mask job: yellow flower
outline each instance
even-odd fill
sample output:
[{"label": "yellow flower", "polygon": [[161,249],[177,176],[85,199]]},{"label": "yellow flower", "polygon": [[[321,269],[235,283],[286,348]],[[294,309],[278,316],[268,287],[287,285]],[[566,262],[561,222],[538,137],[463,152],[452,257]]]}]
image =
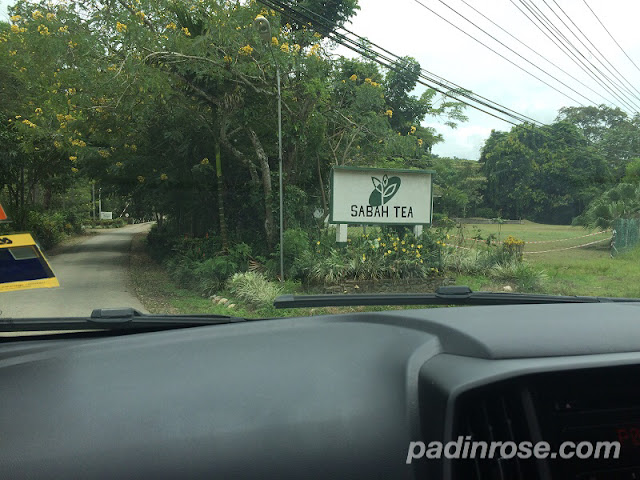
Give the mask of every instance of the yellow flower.
[{"label": "yellow flower", "polygon": [[389,110],[386,110],[385,115],[389,117],[390,118],[392,118],[393,112],[391,109],[387,109]]},{"label": "yellow flower", "polygon": [[423,141],[422,139],[418,139],[418,145],[421,147],[423,145]]},{"label": "yellow flower", "polygon": [[405,253],[406,251],[406,249],[404,248],[402,248],[402,252]]},{"label": "yellow flower", "polygon": [[161,180],[164,181],[168,180],[168,175],[164,173],[162,173],[160,177]]},{"label": "yellow flower", "polygon": [[31,128],[35,128],[36,126],[37,125],[33,123],[27,119],[23,119],[25,120],[22,120],[22,123],[30,127]]},{"label": "yellow flower", "polygon": [[410,133],[410,134],[414,134],[416,132],[416,128],[415,126],[411,126]]},{"label": "yellow flower", "polygon": [[86,146],[86,142],[85,142],[82,140],[77,139],[73,139],[70,143],[74,146],[82,147],[81,148]]},{"label": "yellow flower", "polygon": [[68,43],[68,46],[73,49],[73,47],[74,49],[77,45],[78,44],[70,40]]},{"label": "yellow flower", "polygon": [[11,56],[15,56],[17,54],[17,50],[11,50],[10,52],[9,50],[9,55]]},{"label": "yellow flower", "polygon": [[68,26],[64,25],[66,26],[59,27],[59,32],[64,33],[68,32]]},{"label": "yellow flower", "polygon": [[40,24],[37,29],[40,34],[44,36],[46,36],[50,34],[47,26]]},{"label": "yellow flower", "polygon": [[20,28],[17,25],[13,24],[12,23],[11,28],[12,33],[18,33],[20,32]]},{"label": "yellow flower", "polygon": [[322,243],[319,241],[317,241],[317,245],[320,245]]},{"label": "yellow flower", "polygon": [[77,173],[78,171],[79,170],[75,167],[72,167],[71,170],[73,173]]},{"label": "yellow flower", "polygon": [[186,27],[182,27],[182,30],[185,35],[189,37],[191,36],[191,34],[188,28]]},{"label": "yellow flower", "polygon": [[177,25],[173,22],[170,22],[170,23],[166,25],[166,29],[176,30],[177,29]]},{"label": "yellow flower", "polygon": [[348,78],[352,81],[356,81],[358,77],[357,76],[356,74],[353,74]]},{"label": "yellow flower", "polygon": [[145,179],[145,177],[140,175],[140,176],[137,177],[137,179],[139,182],[140,183],[144,183]]},{"label": "yellow flower", "polygon": [[272,45],[274,46],[278,46],[279,44],[279,42],[277,37],[273,36],[271,40]]},{"label": "yellow flower", "polygon": [[364,82],[368,84],[371,84],[372,83],[372,79],[367,77],[368,78],[365,78]]},{"label": "yellow flower", "polygon": [[136,152],[137,150],[137,146],[134,144],[130,145],[130,147],[131,151]]},{"label": "yellow flower", "polygon": [[[313,45],[312,45],[307,55],[308,56],[317,56],[320,46],[319,44],[315,44]],[[343,82],[344,84],[344,79]]]},{"label": "yellow flower", "polygon": [[48,21],[54,21],[52,20],[56,19],[56,15],[53,13],[48,13],[47,12],[46,17]]},{"label": "yellow flower", "polygon": [[316,38],[322,38],[322,35],[320,33],[316,32],[312,35]]},{"label": "yellow flower", "polygon": [[73,163],[75,163],[77,160],[77,156],[69,156],[69,160]]},{"label": "yellow flower", "polygon": [[387,250],[387,254],[391,254],[393,252],[391,250]]},{"label": "yellow flower", "polygon": [[60,149],[62,146],[62,145],[59,141],[55,140],[57,141],[54,141],[54,146],[56,149]]},{"label": "yellow flower", "polygon": [[200,163],[203,165],[208,165],[210,163],[208,158],[206,157],[202,159]]},{"label": "yellow flower", "polygon": [[227,55],[225,55],[223,59],[225,62],[226,63],[231,63],[232,61],[232,57]]},{"label": "yellow flower", "polygon": [[362,255],[362,261],[364,262],[366,259],[366,257],[364,253]]},{"label": "yellow flower", "polygon": [[122,167],[123,165],[123,163],[121,162],[116,162],[115,166],[116,165],[118,167]]},{"label": "yellow flower", "polygon": [[289,47],[288,43],[283,43],[280,47],[281,51],[286,52],[284,53],[289,53]]},{"label": "yellow flower", "polygon": [[419,249],[421,249],[423,247],[420,243],[417,247]]},{"label": "yellow flower", "polygon": [[38,10],[34,10],[32,13],[32,18],[35,20],[44,18],[44,15]]},{"label": "yellow flower", "polygon": [[23,18],[19,15],[13,15],[15,16],[11,16],[10,19],[13,22],[17,22]]},{"label": "yellow flower", "polygon": [[416,257],[419,258],[421,257],[421,254],[418,252],[416,252]]},{"label": "yellow flower", "polygon": [[103,149],[99,150],[98,149],[98,154],[103,158],[108,158],[110,156],[110,152],[106,150],[101,150]]},{"label": "yellow flower", "polygon": [[43,112],[43,110],[39,107],[35,109],[35,113],[38,115],[42,114]]},{"label": "yellow flower", "polygon": [[116,29],[117,31],[122,33],[127,31],[127,25],[122,23],[118,21],[116,25]]},{"label": "yellow flower", "polygon": [[239,49],[239,53],[243,55],[251,55],[254,49],[249,45],[247,43],[247,45]]},{"label": "yellow flower", "polygon": [[296,53],[298,53],[299,52],[301,48],[299,44],[294,44],[292,47],[292,51]]}]

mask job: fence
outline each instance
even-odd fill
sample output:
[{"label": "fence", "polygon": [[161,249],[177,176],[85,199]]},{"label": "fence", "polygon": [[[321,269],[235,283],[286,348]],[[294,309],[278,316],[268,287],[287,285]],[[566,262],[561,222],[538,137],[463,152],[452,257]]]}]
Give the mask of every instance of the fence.
[{"label": "fence", "polygon": [[611,247],[611,255],[614,256],[619,253],[621,253],[637,245],[640,241],[640,219],[636,218],[621,218],[614,221],[613,228],[613,237]]}]

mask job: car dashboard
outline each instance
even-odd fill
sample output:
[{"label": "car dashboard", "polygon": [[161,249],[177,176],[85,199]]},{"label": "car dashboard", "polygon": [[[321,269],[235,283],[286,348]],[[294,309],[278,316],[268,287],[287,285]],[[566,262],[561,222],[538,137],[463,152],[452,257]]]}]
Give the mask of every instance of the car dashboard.
[{"label": "car dashboard", "polygon": [[[270,478],[493,479],[640,479],[640,303],[603,304],[524,305],[436,308],[276,319],[123,335],[69,334],[49,338],[0,338],[0,475],[4,478]],[[563,441],[620,441],[621,455],[619,459],[449,458],[410,458],[412,442],[451,442],[461,437],[478,441],[546,441],[554,448]]]}]

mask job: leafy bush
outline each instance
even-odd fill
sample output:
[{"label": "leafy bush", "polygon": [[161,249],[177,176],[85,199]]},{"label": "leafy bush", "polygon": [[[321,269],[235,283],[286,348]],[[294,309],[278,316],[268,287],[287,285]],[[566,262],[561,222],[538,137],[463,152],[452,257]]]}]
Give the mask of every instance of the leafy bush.
[{"label": "leafy bush", "polygon": [[440,252],[445,234],[440,230],[435,229],[424,233],[417,239],[411,232],[401,236],[388,229],[378,235],[367,234],[349,240],[346,248],[336,248],[334,240],[328,234],[315,242],[314,249],[303,254],[296,263],[301,278],[311,283],[333,283],[348,279],[371,280],[386,278],[398,279],[423,278],[439,273],[440,269]]},{"label": "leafy bush", "polygon": [[496,211],[491,208],[487,207],[481,207],[476,210],[475,215],[476,217],[485,218],[493,218],[497,216]]},{"label": "leafy bush", "polygon": [[223,286],[225,281],[232,275],[238,271],[238,264],[229,256],[222,255],[217,257],[207,259],[201,262],[194,262],[194,268],[192,272],[196,286],[200,292],[209,295],[217,291]]},{"label": "leafy bush", "polygon": [[547,277],[543,270],[537,270],[530,265],[524,262],[513,260],[510,262],[499,264],[491,268],[489,272],[489,277],[495,280],[514,283],[519,291],[533,292],[541,290]]},{"label": "leafy bush", "polygon": [[244,273],[237,273],[232,276],[228,282],[228,288],[233,295],[244,302],[254,307],[265,307],[271,305],[276,297],[282,293],[283,289],[281,285],[269,281],[262,274],[254,272],[246,272]]},{"label": "leafy bush", "polygon": [[309,236],[307,232],[301,229],[288,229],[283,233],[284,247],[284,268],[286,273],[286,277],[300,278],[305,263],[300,261],[311,251]]},{"label": "leafy bush", "polygon": [[86,221],[86,225],[92,228],[119,228],[124,226],[128,223],[127,219],[123,218],[117,218],[113,219],[90,220]]},{"label": "leafy bush", "polygon": [[58,243],[64,238],[65,228],[65,221],[64,216],[60,213],[46,213],[35,211],[29,211],[27,217],[27,221],[26,230],[30,232],[43,249],[47,249],[52,247]]}]

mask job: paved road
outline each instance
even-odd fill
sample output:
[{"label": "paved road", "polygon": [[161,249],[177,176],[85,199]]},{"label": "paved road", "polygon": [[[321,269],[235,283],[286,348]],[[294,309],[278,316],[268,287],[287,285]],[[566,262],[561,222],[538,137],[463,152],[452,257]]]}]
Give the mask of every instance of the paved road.
[{"label": "paved road", "polygon": [[134,234],[145,231],[149,228],[149,224],[127,226],[119,229],[107,229],[79,243],[64,249],[58,254],[48,258],[61,286],[53,289],[37,289],[13,292],[0,292],[0,318],[12,317],[16,318],[52,316],[89,316],[94,308],[132,307],[146,313],[144,308],[130,288],[128,277],[129,253]]}]

